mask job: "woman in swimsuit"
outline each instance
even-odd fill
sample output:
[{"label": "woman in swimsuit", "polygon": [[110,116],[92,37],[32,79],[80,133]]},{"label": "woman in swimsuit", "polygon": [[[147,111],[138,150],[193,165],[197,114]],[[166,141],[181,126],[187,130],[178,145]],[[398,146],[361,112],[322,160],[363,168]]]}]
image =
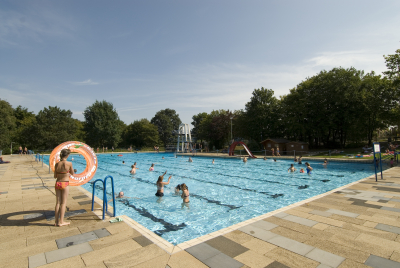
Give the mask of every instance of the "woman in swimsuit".
[{"label": "woman in swimsuit", "polygon": [[154,164],[155,166],[154,162],[149,169],[149,171],[154,171]]},{"label": "woman in swimsuit", "polygon": [[184,182],[182,185],[181,183],[181,187],[182,193],[181,198],[183,199],[183,203],[189,203],[189,192],[188,188]]},{"label": "woman in swimsuit", "polygon": [[163,179],[165,175],[167,172],[166,170],[163,175],[159,176],[156,185],[157,183],[157,193],[155,195],[159,197],[165,196],[164,195],[164,185],[165,185],[169,184],[172,176],[171,176],[168,178],[168,182],[163,182]]},{"label": "woman in swimsuit", "polygon": [[57,180],[55,186],[56,195],[55,218],[55,226],[62,226],[69,225],[71,222],[64,222],[64,216],[66,208],[67,199],[69,191],[69,174],[74,175],[74,170],[71,162],[67,162],[67,159],[70,153],[70,149],[62,149],[60,155],[60,162],[56,163],[54,171],[54,176]]},{"label": "woman in swimsuit", "polygon": [[307,174],[310,175],[311,175],[313,169],[307,161],[305,164],[306,166]]}]

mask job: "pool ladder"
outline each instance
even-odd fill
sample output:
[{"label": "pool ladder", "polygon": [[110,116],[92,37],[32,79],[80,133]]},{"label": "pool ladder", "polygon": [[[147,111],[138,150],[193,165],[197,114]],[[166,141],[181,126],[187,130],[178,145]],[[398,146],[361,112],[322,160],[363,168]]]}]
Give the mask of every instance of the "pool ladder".
[{"label": "pool ladder", "polygon": [[112,191],[113,205],[113,216],[111,217],[115,217],[116,212],[115,201],[114,186],[113,177],[109,175],[107,176],[106,176],[104,180],[100,179],[95,180],[92,187],[93,187],[92,194],[92,207],[91,211],[94,211],[94,200],[95,194],[94,196],[95,186],[96,182],[100,181],[103,185],[103,211],[102,218],[104,221],[105,217],[105,212],[109,213],[108,212],[108,205],[106,191],[107,184],[106,183],[108,178],[112,179],[111,180]]}]

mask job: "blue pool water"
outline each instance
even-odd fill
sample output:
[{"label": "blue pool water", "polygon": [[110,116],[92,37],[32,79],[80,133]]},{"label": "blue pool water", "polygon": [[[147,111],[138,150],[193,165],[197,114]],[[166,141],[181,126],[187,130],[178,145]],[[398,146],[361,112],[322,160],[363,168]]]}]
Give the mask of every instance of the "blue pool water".
[{"label": "blue pool water", "polygon": [[[117,215],[126,215],[162,237],[173,244],[178,244],[289,205],[364,178],[374,173],[373,166],[368,164],[361,164],[330,162],[326,169],[320,162],[309,161],[314,170],[311,176],[299,172],[301,167],[305,168],[304,161],[302,165],[295,164],[296,172],[291,174],[286,171],[294,161],[284,160],[279,160],[275,163],[271,160],[251,159],[245,164],[239,159],[222,159],[216,158],[213,166],[211,158],[193,157],[194,163],[189,163],[187,157],[176,157],[171,153],[140,153],[138,154],[125,154],[121,157],[109,154],[102,154],[98,155],[99,164],[97,173],[92,181],[109,175],[113,176],[115,185],[115,192],[124,191],[125,196],[130,197],[125,199],[116,199]],[[163,181],[172,175],[171,183],[164,188],[164,197],[160,198],[155,196],[157,179],[165,170],[169,170]],[[184,205],[180,196],[174,194],[174,186],[186,182],[190,192],[190,202],[188,206]],[[80,173],[86,165],[84,158],[74,155],[73,165]],[[137,161],[138,172],[134,175],[129,174],[130,166]],[[92,182],[81,186],[92,193]],[[95,195],[102,199],[102,189],[95,189]],[[155,162],[155,171],[150,172],[149,167]],[[111,187],[108,188],[108,201],[111,196]],[[101,185],[97,183],[96,188]]]}]

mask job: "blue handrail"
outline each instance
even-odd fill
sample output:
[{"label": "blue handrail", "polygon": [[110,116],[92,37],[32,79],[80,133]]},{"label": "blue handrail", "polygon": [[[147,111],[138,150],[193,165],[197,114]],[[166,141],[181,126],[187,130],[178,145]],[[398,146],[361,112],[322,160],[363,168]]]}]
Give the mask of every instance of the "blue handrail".
[{"label": "blue handrail", "polygon": [[105,217],[105,213],[107,211],[108,213],[108,208],[106,190],[106,183],[108,178],[111,178],[112,193],[113,203],[113,217],[115,217],[116,212],[115,201],[114,186],[113,177],[109,175],[107,176],[106,176],[104,180],[100,179],[95,180],[93,183],[92,188],[93,186],[92,195],[92,207],[91,211],[95,210],[94,209],[94,199],[95,183],[99,181],[103,183],[103,213],[102,218],[104,221]]}]

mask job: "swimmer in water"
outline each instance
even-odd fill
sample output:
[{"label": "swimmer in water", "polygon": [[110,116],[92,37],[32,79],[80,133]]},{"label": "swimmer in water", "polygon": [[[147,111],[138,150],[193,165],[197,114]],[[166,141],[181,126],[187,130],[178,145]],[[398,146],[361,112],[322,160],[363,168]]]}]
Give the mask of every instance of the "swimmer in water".
[{"label": "swimmer in water", "polygon": [[327,160],[324,160],[324,163],[322,165],[326,168],[328,164]]},{"label": "swimmer in water", "polygon": [[179,194],[181,189],[181,185],[179,183],[175,188],[175,194],[178,195]]},{"label": "swimmer in water", "polygon": [[182,193],[181,198],[183,199],[183,203],[189,203],[189,192],[188,188],[184,182],[182,185],[181,183],[181,187]]},{"label": "swimmer in water", "polygon": [[247,161],[247,157],[244,157],[243,160],[244,163],[248,162]]},{"label": "swimmer in water", "polygon": [[301,167],[300,172],[300,173],[304,173],[305,172],[303,167],[302,169]]},{"label": "swimmer in water", "polygon": [[163,155],[162,159],[165,159]]},{"label": "swimmer in water", "polygon": [[137,169],[135,165],[132,165],[131,168],[132,168],[130,172],[131,174],[135,174]]},{"label": "swimmer in water", "polygon": [[122,164],[125,164],[125,161],[122,161]]},{"label": "swimmer in water", "polygon": [[298,164],[302,164],[302,157],[301,155],[298,159]]},{"label": "swimmer in water", "polygon": [[307,161],[305,164],[306,166],[307,174],[310,175],[311,175],[313,169]]},{"label": "swimmer in water", "polygon": [[212,163],[213,165],[215,162],[213,158]]},{"label": "swimmer in water", "polygon": [[267,160],[267,158],[268,157],[264,156],[263,160]]},{"label": "swimmer in water", "polygon": [[155,166],[154,162],[149,169],[149,171],[154,171],[154,164]]},{"label": "swimmer in water", "polygon": [[165,175],[167,172],[166,170],[163,175],[159,176],[156,184],[157,186],[157,191],[155,195],[159,197],[165,196],[164,195],[164,185],[165,185],[169,184],[172,177],[171,175],[168,179],[168,182],[163,182],[163,179]]},{"label": "swimmer in water", "polygon": [[189,157],[188,162],[193,162],[193,161],[191,157]]},{"label": "swimmer in water", "polygon": [[276,161],[277,163],[276,159],[273,159],[275,163]]},{"label": "swimmer in water", "polygon": [[74,169],[74,173],[76,174],[77,173],[77,169]]},{"label": "swimmer in water", "polygon": [[293,165],[292,163],[291,166],[288,170],[288,172],[295,172],[296,170]]}]

